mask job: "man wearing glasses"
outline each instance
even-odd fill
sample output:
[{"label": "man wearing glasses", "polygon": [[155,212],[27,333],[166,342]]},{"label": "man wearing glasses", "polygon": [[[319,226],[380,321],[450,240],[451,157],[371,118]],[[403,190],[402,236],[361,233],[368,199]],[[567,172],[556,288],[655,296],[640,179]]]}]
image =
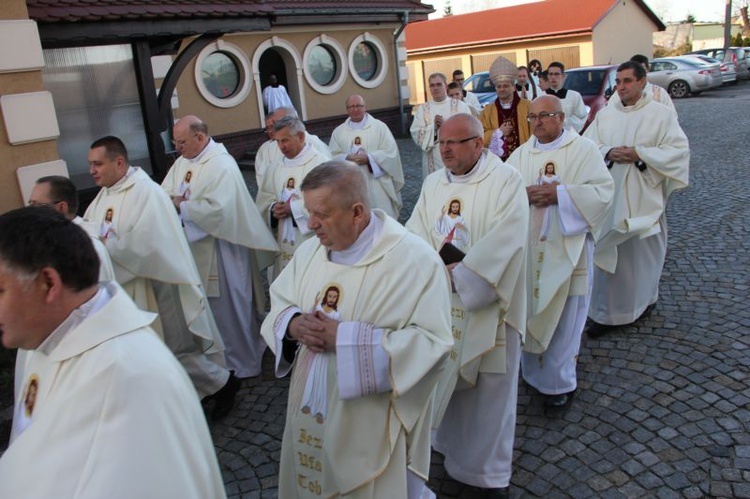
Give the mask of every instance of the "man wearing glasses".
[{"label": "man wearing glasses", "polygon": [[[439,132],[439,146],[445,168],[428,176],[407,227],[443,254],[453,287],[451,315],[455,345],[449,356],[444,376],[437,386],[435,421],[437,428],[433,447],[445,455],[444,465],[448,473],[458,481],[487,490],[483,497],[498,498],[507,497],[511,474],[521,342],[526,320],[526,252],[529,206],[520,174],[484,148],[482,123],[469,114],[459,114],[446,120]],[[466,240],[461,240],[461,251],[452,243],[456,232],[443,234],[443,217],[459,207]]]},{"label": "man wearing glasses", "polygon": [[[521,358],[523,379],[543,395],[545,408],[562,409],[569,407],[577,388],[576,365],[583,330],[587,317],[593,273],[593,256],[594,242],[591,231],[603,218],[614,194],[614,183],[595,144],[564,128],[564,117],[560,100],[556,96],[542,95],[531,104],[529,119],[534,137],[516,150],[507,161],[519,170],[524,180],[530,211],[530,221],[527,260],[527,308],[526,337]],[[546,181],[553,172],[555,181]]]},{"label": "man wearing glasses", "polygon": [[[67,219],[84,228],[88,229],[83,219],[77,215],[78,205],[78,196],[76,187],[69,178],[62,176],[45,176],[37,180],[30,194],[28,205],[36,207],[48,207],[63,214]],[[110,258],[105,246],[99,238],[93,235],[94,230],[86,230],[91,236],[92,242],[100,261],[99,276],[99,282],[105,282],[116,279]]]},{"label": "man wearing glasses", "polygon": [[584,134],[597,144],[615,182],[614,200],[605,218],[596,229],[597,243],[595,258],[596,267],[594,276],[588,336],[597,338],[648,315],[657,303],[660,278],[667,251],[667,231],[666,208],[671,193],[688,185],[690,153],[688,139],[680,126],[675,112],[654,100],[652,92],[644,92],[647,72],[639,62],[629,61],[618,66],[616,78],[619,101],[609,103],[598,115]]},{"label": "man wearing glasses", "polygon": [[470,109],[464,102],[448,97],[447,92],[447,80],[445,75],[441,73],[432,73],[428,79],[429,90],[432,98],[416,109],[410,131],[412,137],[417,146],[423,150],[422,173],[423,179],[431,173],[444,167],[437,144],[438,138],[438,132],[444,121],[453,115],[460,113],[471,113]]},{"label": "man wearing glasses", "polygon": [[333,131],[329,146],[333,159],[352,161],[362,168],[365,173],[370,191],[372,207],[381,209],[397,221],[402,204],[400,191],[404,184],[404,180],[400,155],[396,141],[387,125],[369,114],[363,97],[355,94],[346,99],[347,120]]},{"label": "man wearing glasses", "polygon": [[[88,156],[90,172],[95,182],[101,189],[84,214],[84,220],[96,230],[105,224],[111,224],[104,242],[112,260],[117,281],[142,310],[158,312],[159,316],[152,326],[186,370],[200,397],[211,397],[217,402],[212,416],[219,418],[231,410],[240,383],[225,366],[224,346],[210,309],[206,303],[206,294],[178,216],[168,195],[150,177],[143,169],[129,164],[127,148],[118,137],[108,136],[97,140],[91,145]],[[186,137],[176,137],[178,143],[193,147]]]},{"label": "man wearing glasses", "polygon": [[564,126],[578,132],[582,130],[588,116],[588,112],[582,98],[581,94],[576,91],[564,87],[565,75],[564,77],[565,68],[563,64],[559,62],[552,62],[549,66],[547,72],[549,84],[546,93],[557,97],[561,100],[563,112],[565,113],[565,121]]},{"label": "man wearing glasses", "polygon": [[[249,193],[238,166],[223,144],[216,143],[208,133],[208,126],[196,116],[186,116],[177,121],[172,132],[180,155],[162,183],[162,187],[170,197],[183,226],[212,310],[226,347],[227,365],[239,379],[259,376],[265,344],[260,336],[260,326],[265,306],[259,270],[270,264],[278,249],[273,237],[263,221]],[[190,194],[180,194],[180,184],[189,174],[190,178]]]},{"label": "man wearing glasses", "polygon": [[484,129],[484,144],[505,162],[516,148],[528,140],[531,134],[529,124],[526,119],[530,104],[529,100],[520,98],[515,90],[515,86],[518,70],[514,63],[503,57],[499,57],[493,62],[489,72],[498,96],[494,103],[485,107],[482,111],[480,118]]},{"label": "man wearing glasses", "polygon": [[458,69],[453,71],[452,76],[452,81],[460,85],[464,103],[468,105],[472,114],[477,117],[481,114],[482,106],[476,96],[473,92],[468,92],[463,88],[465,80],[464,74],[462,70]]}]

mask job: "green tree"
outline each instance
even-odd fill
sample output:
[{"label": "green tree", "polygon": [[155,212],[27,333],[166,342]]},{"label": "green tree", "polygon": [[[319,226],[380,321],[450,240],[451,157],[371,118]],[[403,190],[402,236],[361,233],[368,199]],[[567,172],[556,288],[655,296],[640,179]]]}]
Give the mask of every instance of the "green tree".
[{"label": "green tree", "polygon": [[694,15],[690,13],[689,12],[684,22],[687,23],[694,23],[697,21]]}]

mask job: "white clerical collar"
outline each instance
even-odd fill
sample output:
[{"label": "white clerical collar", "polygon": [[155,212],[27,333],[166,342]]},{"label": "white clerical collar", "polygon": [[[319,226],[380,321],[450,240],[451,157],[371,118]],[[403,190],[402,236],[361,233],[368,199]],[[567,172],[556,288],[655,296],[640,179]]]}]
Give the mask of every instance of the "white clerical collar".
[{"label": "white clerical collar", "polygon": [[355,122],[350,119],[349,120],[349,124],[350,128],[357,130],[360,130],[365,128],[370,115],[366,113],[363,118],[363,119],[358,122]]},{"label": "white clerical collar", "polygon": [[475,175],[477,175],[481,169],[481,165],[485,159],[488,152],[487,150],[483,150],[482,154],[477,162],[470,171],[465,174],[461,175],[456,175],[452,174],[448,168],[444,168],[445,173],[447,179],[449,183],[469,183]]},{"label": "white clerical collar", "polygon": [[535,147],[542,151],[548,151],[555,150],[559,149],[563,145],[567,138],[568,133],[566,129],[563,129],[562,133],[554,140],[548,143],[542,144],[535,136]]},{"label": "white clerical collar", "polygon": [[217,145],[212,138],[209,138],[209,141],[206,146],[198,155],[188,161],[192,162],[190,163],[195,163],[200,161],[203,156],[210,150]]},{"label": "white clerical collar", "polygon": [[513,103],[513,98],[508,104],[504,103],[498,99],[498,100],[500,104],[503,109],[509,109],[511,108]]},{"label": "white clerical collar", "polygon": [[68,333],[83,322],[88,317],[99,310],[110,301],[111,296],[105,287],[100,286],[98,291],[93,297],[71,312],[71,313],[35,350],[48,356],[60,343]]},{"label": "white clerical collar", "polygon": [[290,158],[284,157],[283,160],[285,166],[292,167],[298,166],[303,163],[303,160],[310,150],[311,146],[310,144],[306,142],[303,147],[301,151],[294,158]]},{"label": "white clerical collar", "polygon": [[119,187],[124,184],[131,175],[135,173],[137,167],[129,166],[128,169],[123,177],[114,184],[106,189],[113,189]]},{"label": "white clerical collar", "polygon": [[376,239],[382,231],[383,221],[371,211],[370,216],[370,222],[360,234],[355,242],[346,249],[338,251],[329,251],[329,260],[335,263],[345,265],[354,265],[367,255],[372,248]]},{"label": "white clerical collar", "polygon": [[432,99],[434,103],[441,104],[447,101],[449,102],[451,100],[446,96],[445,98],[439,101]]}]

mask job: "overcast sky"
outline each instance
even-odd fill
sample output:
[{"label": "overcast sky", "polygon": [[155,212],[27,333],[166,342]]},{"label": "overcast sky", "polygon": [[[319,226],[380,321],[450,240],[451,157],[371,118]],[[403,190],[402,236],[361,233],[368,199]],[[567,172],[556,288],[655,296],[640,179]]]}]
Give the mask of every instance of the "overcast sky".
[{"label": "overcast sky", "polygon": [[[644,0],[651,10],[666,23],[683,21],[691,13],[697,21],[712,22],[723,20],[726,2],[722,0]],[[451,6],[454,14],[459,14],[532,2],[536,0],[451,0]],[[432,18],[442,17],[446,0],[421,0],[424,3],[433,5],[437,12],[429,17]],[[744,0],[732,0],[733,10]]]}]

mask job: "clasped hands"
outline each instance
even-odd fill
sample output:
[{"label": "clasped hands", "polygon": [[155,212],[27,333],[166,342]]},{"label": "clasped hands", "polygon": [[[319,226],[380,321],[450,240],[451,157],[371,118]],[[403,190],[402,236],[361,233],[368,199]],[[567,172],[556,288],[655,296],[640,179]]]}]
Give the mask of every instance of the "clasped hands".
[{"label": "clasped hands", "polygon": [[526,188],[529,204],[541,207],[558,204],[557,191],[557,187],[558,183],[554,183],[550,184],[536,185],[527,186]]},{"label": "clasped hands", "polygon": [[607,154],[606,159],[618,163],[634,163],[640,160],[640,158],[636,152],[635,147],[621,146],[616,147],[612,147]]},{"label": "clasped hands", "polygon": [[272,216],[276,219],[282,219],[288,217],[291,213],[291,208],[288,202],[279,201],[273,204],[271,212]]},{"label": "clasped hands", "polygon": [[313,313],[303,313],[294,317],[290,322],[288,326],[288,335],[293,339],[306,346],[312,351],[318,353],[331,352],[335,352],[336,346],[336,338],[339,321],[330,318],[321,311],[316,311]]}]

